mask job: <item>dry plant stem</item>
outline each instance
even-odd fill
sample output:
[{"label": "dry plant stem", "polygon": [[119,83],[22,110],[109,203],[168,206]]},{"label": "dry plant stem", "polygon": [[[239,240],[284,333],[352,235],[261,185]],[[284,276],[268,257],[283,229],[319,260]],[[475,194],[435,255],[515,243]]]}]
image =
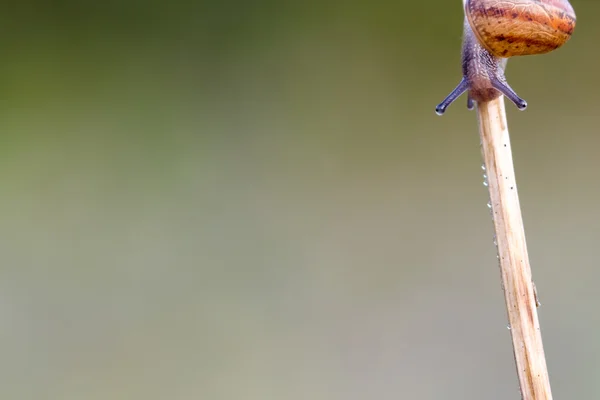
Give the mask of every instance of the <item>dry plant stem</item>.
[{"label": "dry plant stem", "polygon": [[525,400],[551,400],[552,396],[537,312],[537,296],[533,285],[520,206],[517,191],[503,96],[494,100],[478,104],[477,109],[479,124],[482,152],[485,164],[502,279],[512,338],[514,354],[522,397]]}]

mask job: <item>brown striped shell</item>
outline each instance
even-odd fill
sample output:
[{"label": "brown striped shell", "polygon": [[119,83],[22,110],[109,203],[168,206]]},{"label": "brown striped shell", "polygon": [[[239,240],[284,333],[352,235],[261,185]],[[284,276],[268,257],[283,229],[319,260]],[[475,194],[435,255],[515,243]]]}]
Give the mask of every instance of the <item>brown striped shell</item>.
[{"label": "brown striped shell", "polygon": [[561,46],[571,37],[576,23],[576,17],[573,9],[568,0],[465,0],[465,13],[472,29],[481,44],[494,55],[505,58],[515,56],[547,53]]}]

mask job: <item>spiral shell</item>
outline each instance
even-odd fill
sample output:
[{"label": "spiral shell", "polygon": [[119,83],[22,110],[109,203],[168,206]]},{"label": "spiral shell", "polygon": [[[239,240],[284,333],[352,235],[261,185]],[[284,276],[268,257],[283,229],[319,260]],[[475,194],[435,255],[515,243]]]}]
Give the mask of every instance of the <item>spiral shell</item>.
[{"label": "spiral shell", "polygon": [[568,0],[464,0],[465,12],[468,21],[479,42],[489,51],[498,57],[504,58],[524,55],[543,54],[556,49],[568,41],[574,30],[576,22],[575,13]]}]

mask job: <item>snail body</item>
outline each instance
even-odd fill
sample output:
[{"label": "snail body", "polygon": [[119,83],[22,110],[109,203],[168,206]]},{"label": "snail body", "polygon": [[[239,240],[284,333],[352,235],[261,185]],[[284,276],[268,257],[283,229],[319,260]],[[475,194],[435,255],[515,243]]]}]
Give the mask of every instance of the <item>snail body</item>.
[{"label": "snail body", "polygon": [[450,104],[467,90],[469,95],[467,106],[471,110],[476,102],[485,102],[504,95],[523,111],[527,106],[526,101],[520,98],[507,83],[504,73],[508,57],[541,54],[547,53],[563,45],[571,36],[575,27],[576,17],[572,7],[567,0],[463,0],[465,16],[462,52],[462,66],[463,78],[457,87],[436,108],[436,113],[442,115]]}]

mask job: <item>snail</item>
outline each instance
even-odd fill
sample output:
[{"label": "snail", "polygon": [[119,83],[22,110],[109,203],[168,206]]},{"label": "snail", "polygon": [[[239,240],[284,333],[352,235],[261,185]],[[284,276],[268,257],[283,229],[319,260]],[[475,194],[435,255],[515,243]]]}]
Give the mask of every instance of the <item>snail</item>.
[{"label": "snail", "polygon": [[436,108],[436,113],[441,116],[445,111],[459,96],[468,91],[467,109],[473,109],[476,102],[486,102],[503,95],[513,102],[521,111],[527,107],[527,102],[518,96],[507,82],[504,73],[508,58],[514,56],[544,54],[556,49],[568,41],[574,31],[576,20],[574,11],[568,0],[463,0],[465,14],[462,53],[462,65],[463,77],[458,85]]}]

